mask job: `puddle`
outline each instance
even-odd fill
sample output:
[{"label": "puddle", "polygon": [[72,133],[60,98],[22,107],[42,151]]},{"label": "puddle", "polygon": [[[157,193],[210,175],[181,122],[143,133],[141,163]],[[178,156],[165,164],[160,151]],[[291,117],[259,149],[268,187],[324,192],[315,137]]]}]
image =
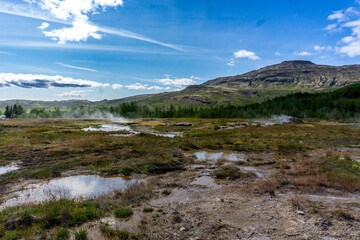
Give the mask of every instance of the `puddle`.
[{"label": "puddle", "polygon": [[216,183],[214,179],[212,177],[208,176],[203,176],[196,178],[192,183],[191,181],[190,185],[198,185],[210,188],[211,189],[220,189],[222,186]]},{"label": "puddle", "polygon": [[350,201],[355,201],[359,200],[358,198],[354,197],[342,197],[327,195],[329,196],[323,195],[304,195],[306,196],[310,198],[310,199],[317,200],[321,199],[324,200],[324,199],[327,200],[333,200]]},{"label": "puddle", "polygon": [[121,123],[125,124],[126,123],[131,123],[131,121],[124,119],[113,119],[114,124],[105,124],[98,126],[91,126],[81,129],[84,131],[94,131],[111,132],[126,131],[130,134],[113,134],[113,136],[117,136],[121,137],[126,136],[142,133],[149,134],[156,136],[163,137],[174,138],[178,136],[182,137],[184,135],[180,132],[164,132],[164,133],[148,131],[150,130],[145,126],[137,127],[136,126],[134,130],[131,126],[126,125],[122,125]]},{"label": "puddle", "polygon": [[79,176],[71,176],[52,180],[39,184],[29,184],[23,190],[16,193],[16,197],[10,199],[4,202],[0,207],[0,209],[17,205],[31,203],[35,203],[64,198],[70,199],[77,198],[85,198],[83,199],[95,198],[109,193],[116,190],[124,190],[133,184],[139,183],[139,180],[125,180],[121,177],[103,177],[95,175],[81,175]]},{"label": "puddle", "polygon": [[179,188],[174,188],[169,196],[159,197],[161,198],[151,200],[149,203],[149,205],[156,207],[160,207],[165,204],[176,202],[186,202],[189,198],[188,190],[187,189]]},{"label": "puddle", "polygon": [[178,136],[182,137],[183,135],[183,134],[179,132],[165,133],[148,132],[147,132],[145,133],[150,134],[156,136],[166,137],[170,138],[174,138]]},{"label": "puddle", "polygon": [[218,160],[237,161],[246,161],[246,157],[245,154],[242,154],[230,152],[221,152],[203,151],[199,151],[192,154],[198,159],[196,160],[203,161],[214,161],[214,162]]},{"label": "puddle", "polygon": [[85,128],[83,128],[83,131],[97,131],[110,132],[123,131],[127,131],[132,132],[131,128],[128,126],[121,125],[115,124],[104,124],[99,127],[92,126]]},{"label": "puddle", "polygon": [[1,167],[0,168],[0,175],[13,171],[15,171],[19,169],[19,166],[18,165],[14,163],[14,164],[9,165]]}]

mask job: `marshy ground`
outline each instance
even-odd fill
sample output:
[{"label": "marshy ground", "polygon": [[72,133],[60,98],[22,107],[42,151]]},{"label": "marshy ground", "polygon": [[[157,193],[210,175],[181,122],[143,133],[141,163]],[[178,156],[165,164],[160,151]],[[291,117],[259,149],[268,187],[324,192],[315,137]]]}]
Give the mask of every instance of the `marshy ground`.
[{"label": "marshy ground", "polygon": [[311,121],[307,121],[303,124],[273,124],[232,119],[207,120],[203,119],[140,119],[129,122],[114,123],[109,120],[79,119],[16,119],[0,121],[0,238],[7,239],[260,239],[360,239],[360,131],[359,124]]}]

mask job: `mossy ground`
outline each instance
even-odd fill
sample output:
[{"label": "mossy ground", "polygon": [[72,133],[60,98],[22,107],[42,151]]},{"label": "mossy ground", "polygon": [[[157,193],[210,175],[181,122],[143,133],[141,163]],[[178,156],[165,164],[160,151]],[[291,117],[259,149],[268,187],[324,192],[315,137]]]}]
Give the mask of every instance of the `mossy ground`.
[{"label": "mossy ground", "polygon": [[[239,128],[233,127],[246,121],[230,119],[148,119],[138,120],[136,124],[146,126],[153,131],[164,132],[182,131],[184,137],[169,138],[143,134],[127,137],[114,136],[104,132],[85,132],[80,129],[108,122],[104,120],[65,119],[19,119],[0,122],[0,165],[7,165],[14,161],[21,161],[20,169],[0,176],[0,187],[5,191],[6,184],[12,184],[20,179],[49,179],[59,177],[65,171],[90,171],[101,174],[114,174],[151,176],[169,171],[178,170],[195,160],[184,155],[184,151],[193,151],[201,149],[228,151],[240,151],[250,156],[271,155],[271,160],[260,157],[249,157],[245,164],[256,166],[267,164],[279,172],[279,178],[260,186],[261,182],[256,186],[259,192],[270,192],[285,187],[294,188],[319,188],[323,187],[356,191],[360,191],[360,173],[359,166],[349,159],[328,154],[324,157],[309,156],[308,153],[317,149],[333,149],[341,147],[352,147],[360,142],[360,130],[352,127],[317,123],[309,123],[301,125],[292,125],[288,124],[268,126],[249,125]],[[114,196],[80,202],[69,200],[61,200],[28,207],[15,207],[0,212],[0,237],[7,239],[17,239],[21,237],[28,237],[55,229],[59,230],[80,226],[86,222],[95,220],[109,214],[113,214],[116,209],[127,208],[142,202],[151,196],[151,186],[142,186],[142,189],[136,189]],[[225,178],[235,179],[240,177],[237,172],[225,168],[218,171],[225,171]],[[167,126],[166,122],[186,122],[190,122],[193,126]],[[10,226],[5,225],[8,218],[14,219],[14,224]],[[108,235],[123,234],[119,232],[113,233],[103,229]]]}]

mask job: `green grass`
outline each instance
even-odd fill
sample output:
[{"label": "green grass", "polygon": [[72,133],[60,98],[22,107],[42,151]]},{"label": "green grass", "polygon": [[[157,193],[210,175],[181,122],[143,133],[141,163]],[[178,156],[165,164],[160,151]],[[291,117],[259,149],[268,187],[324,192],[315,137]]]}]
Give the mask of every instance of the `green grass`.
[{"label": "green grass", "polygon": [[237,167],[233,166],[224,166],[217,170],[213,170],[212,174],[215,178],[220,179],[230,179],[228,180],[243,179],[252,178],[256,177],[256,174],[252,172],[241,172]]},{"label": "green grass", "polygon": [[116,209],[114,212],[115,217],[120,218],[127,218],[133,215],[133,212],[131,208],[122,208],[120,209]]},{"label": "green grass", "polygon": [[74,232],[74,236],[75,240],[87,240],[88,238],[88,232],[86,230],[82,229],[80,230],[78,230]]},{"label": "green grass", "polygon": [[60,240],[64,240],[69,238],[70,233],[68,229],[65,229],[63,228],[59,230],[56,235],[56,239]]}]

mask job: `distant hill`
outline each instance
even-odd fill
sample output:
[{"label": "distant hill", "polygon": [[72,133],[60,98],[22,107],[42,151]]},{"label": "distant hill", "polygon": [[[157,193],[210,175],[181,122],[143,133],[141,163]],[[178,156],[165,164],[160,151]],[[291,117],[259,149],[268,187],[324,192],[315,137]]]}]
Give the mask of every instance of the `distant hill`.
[{"label": "distant hill", "polygon": [[4,109],[7,105],[21,104],[25,109],[36,108],[51,108],[56,107],[65,108],[78,105],[91,105],[95,103],[87,100],[76,100],[56,101],[43,101],[29,100],[17,99],[19,100],[13,99],[15,100],[4,100],[0,101],[0,109]]},{"label": "distant hill", "polygon": [[285,61],[279,64],[269,66],[243,74],[234,76],[216,78],[199,85],[192,85],[181,91],[141,95],[126,98],[111,100],[105,100],[97,102],[92,102],[84,100],[54,101],[36,101],[18,100],[0,101],[0,108],[4,108],[7,105],[18,103],[22,105],[26,108],[41,107],[67,107],[75,105],[115,106],[121,103],[133,101],[137,101],[139,105],[156,106],[163,106],[172,104],[177,105],[198,105],[202,106],[221,105],[229,103],[236,105],[250,104],[255,102],[259,102],[297,92],[309,92],[328,91],[356,83],[360,83],[360,65],[334,66],[322,65],[318,65],[308,61],[295,60],[297,61]]},{"label": "distant hill", "polygon": [[332,90],[355,83],[360,83],[360,65],[336,66],[318,65],[308,61],[299,61],[285,61],[279,64],[266,67],[240,75],[216,78],[199,85],[190,86],[182,91],[138,96],[125,99],[113,100],[109,103],[114,104],[122,102],[135,100],[140,104],[157,106],[166,105],[170,103],[177,105],[181,104],[214,105],[220,105],[228,103],[235,104],[247,104],[267,100],[274,97],[286,95],[290,93],[302,91],[310,92]]}]

